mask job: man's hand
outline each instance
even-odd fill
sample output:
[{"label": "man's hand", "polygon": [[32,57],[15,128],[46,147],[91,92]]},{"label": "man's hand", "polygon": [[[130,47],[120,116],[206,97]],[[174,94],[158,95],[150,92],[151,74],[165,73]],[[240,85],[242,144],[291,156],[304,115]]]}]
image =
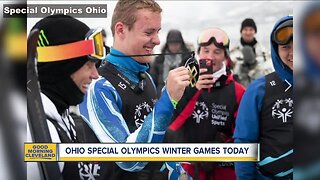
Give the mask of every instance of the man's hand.
[{"label": "man's hand", "polygon": [[183,95],[185,88],[190,84],[189,80],[190,76],[189,75],[189,71],[184,67],[179,67],[170,71],[169,71],[166,83],[166,87],[169,94],[172,99],[176,101],[179,101]]},{"label": "man's hand", "polygon": [[196,84],[196,88],[199,90],[203,89],[207,89],[213,87],[213,85],[215,81],[213,79],[213,75],[211,74],[202,74],[208,71],[206,70],[208,69],[202,68],[200,70],[200,75],[198,80]]}]

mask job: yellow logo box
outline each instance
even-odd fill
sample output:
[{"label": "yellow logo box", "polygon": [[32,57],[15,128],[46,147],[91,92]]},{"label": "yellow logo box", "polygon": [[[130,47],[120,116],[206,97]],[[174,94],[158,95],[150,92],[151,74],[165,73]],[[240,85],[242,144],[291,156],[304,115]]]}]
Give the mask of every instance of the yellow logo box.
[{"label": "yellow logo box", "polygon": [[50,161],[58,161],[57,144],[53,144],[33,143],[25,143],[24,146],[24,150],[25,154],[24,157],[24,161],[29,162]]}]

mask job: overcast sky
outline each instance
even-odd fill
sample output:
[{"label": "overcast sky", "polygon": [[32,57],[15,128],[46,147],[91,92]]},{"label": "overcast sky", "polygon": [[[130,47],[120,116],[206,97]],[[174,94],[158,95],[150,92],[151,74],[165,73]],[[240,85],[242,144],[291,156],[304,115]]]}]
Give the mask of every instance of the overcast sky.
[{"label": "overcast sky", "polygon": [[[240,40],[240,27],[242,20],[248,17],[253,18],[256,22],[258,29],[257,38],[268,50],[269,46],[269,36],[273,26],[277,20],[286,15],[293,14],[293,9],[296,3],[294,2],[259,1],[208,1],[157,1],[163,9],[162,18],[162,29],[160,32],[161,45],[155,48],[155,52],[159,52],[165,42],[166,36],[168,31],[173,28],[181,30],[183,36],[186,42],[192,43],[195,47],[197,37],[200,31],[208,27],[219,27],[227,32],[230,38],[232,47]],[[81,20],[91,27],[102,27],[106,29],[108,37],[107,40],[107,45],[112,46],[112,37],[110,27],[113,10],[117,1],[94,1],[97,3],[108,3],[108,16],[106,19],[100,18],[81,18]],[[30,18],[28,21],[28,31],[35,22],[40,19]],[[71,3],[64,1],[55,1],[58,3]],[[72,1],[72,3],[77,3],[76,1]],[[90,4],[94,2],[90,0]],[[82,3],[88,3],[83,1],[82,1]],[[42,4],[45,1],[41,1]]]}]

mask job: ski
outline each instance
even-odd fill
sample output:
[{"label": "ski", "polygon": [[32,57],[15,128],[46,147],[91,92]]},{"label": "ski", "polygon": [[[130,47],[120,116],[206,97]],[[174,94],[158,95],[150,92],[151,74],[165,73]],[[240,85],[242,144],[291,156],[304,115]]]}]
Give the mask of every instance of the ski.
[{"label": "ski", "polygon": [[[40,86],[38,80],[37,69],[36,50],[39,33],[39,30],[35,29],[30,32],[27,42],[27,56],[28,60],[27,65],[27,103],[28,121],[31,133],[32,138],[34,143],[52,143],[48,126],[46,119],[47,119],[44,111],[40,93]],[[42,171],[42,179],[55,180],[62,179],[58,164],[57,162],[39,162],[40,168],[41,173]]]}]

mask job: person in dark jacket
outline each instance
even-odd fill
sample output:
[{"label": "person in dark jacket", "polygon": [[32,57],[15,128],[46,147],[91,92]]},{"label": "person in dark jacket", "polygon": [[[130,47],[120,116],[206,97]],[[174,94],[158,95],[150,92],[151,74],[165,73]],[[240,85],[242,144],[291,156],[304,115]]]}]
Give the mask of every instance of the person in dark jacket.
[{"label": "person in dark jacket", "polygon": [[260,162],[241,162],[235,163],[236,174],[238,179],[292,179],[293,171],[293,100],[292,96],[293,76],[293,16],[285,16],[276,23],[271,33],[271,53],[275,72],[262,77],[252,82],[248,87],[242,99],[239,109],[234,136],[235,142],[244,143],[260,143]]},{"label": "person in dark jacket", "polygon": [[[218,28],[211,28],[202,32],[198,39],[199,48],[198,53],[200,61],[204,60],[211,63],[210,68],[201,68],[201,73],[197,82],[196,87],[188,87],[178,104],[173,117],[174,120],[169,127],[166,138],[168,142],[203,143],[217,142],[222,143],[233,142],[232,136],[235,124],[235,119],[237,115],[238,106],[245,90],[244,87],[233,79],[233,75],[226,65],[226,60],[228,56],[229,46],[229,38],[225,32]],[[236,179],[233,163],[222,163],[183,163],[182,166],[192,177],[200,180],[211,179]],[[210,73],[206,72],[212,68]]]},{"label": "person in dark jacket", "polygon": [[[41,99],[51,139],[53,143],[78,143],[83,141],[80,137],[84,134],[76,128],[75,120],[70,114],[69,107],[74,106],[82,102],[85,94],[91,81],[99,77],[95,64],[99,59],[92,56],[95,55],[94,48],[96,44],[102,44],[102,41],[91,39],[90,35],[100,36],[101,29],[91,29],[84,23],[70,16],[61,14],[57,14],[46,17],[37,22],[33,27],[32,30],[38,29],[40,32],[37,45],[37,66],[41,95]],[[59,167],[61,174],[59,179],[97,179],[103,172],[102,168],[96,162],[58,162]],[[35,162],[28,162],[27,171],[28,169],[28,179],[41,179],[41,170],[40,165]],[[34,134],[30,128],[35,121],[28,122],[27,137],[27,142],[37,142]]]},{"label": "person in dark jacket", "polygon": [[150,73],[153,79],[157,89],[157,93],[159,97],[161,95],[161,91],[164,85],[165,85],[165,81],[168,75],[168,72],[173,69],[184,65],[186,61],[190,56],[187,52],[189,52],[189,49],[187,48],[183,38],[181,32],[178,30],[173,29],[168,32],[167,36],[166,43],[161,52],[162,54],[167,53],[186,53],[184,54],[160,55],[156,57],[152,65],[151,66]]}]

